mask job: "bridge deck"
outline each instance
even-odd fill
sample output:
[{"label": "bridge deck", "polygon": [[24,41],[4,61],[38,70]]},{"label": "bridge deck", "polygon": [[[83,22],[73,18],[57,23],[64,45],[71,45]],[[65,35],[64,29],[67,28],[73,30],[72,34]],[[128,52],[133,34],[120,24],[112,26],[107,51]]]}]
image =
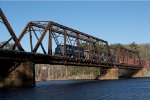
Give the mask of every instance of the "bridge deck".
[{"label": "bridge deck", "polygon": [[117,67],[121,68],[136,69],[141,69],[144,67],[137,65],[122,64],[116,63],[112,63],[108,62],[108,63],[92,61],[90,60],[83,60],[85,59],[80,60],[76,60],[72,58],[66,58],[58,56],[44,54],[29,52],[20,51],[12,50],[0,49],[0,61],[6,60],[9,61],[19,62],[30,61],[35,63],[36,64],[54,64],[69,65],[91,67]]}]

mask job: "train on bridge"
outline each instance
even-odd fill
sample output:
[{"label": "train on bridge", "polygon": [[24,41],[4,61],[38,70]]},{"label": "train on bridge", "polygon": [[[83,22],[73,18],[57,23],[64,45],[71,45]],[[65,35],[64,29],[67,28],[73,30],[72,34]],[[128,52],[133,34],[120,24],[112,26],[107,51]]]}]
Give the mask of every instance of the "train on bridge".
[{"label": "train on bridge", "polygon": [[[130,50],[121,46],[116,46],[114,47],[109,45],[107,41],[98,38],[79,31],[73,29],[57,23],[50,21],[34,21],[28,22],[18,38],[15,34],[9,23],[1,9],[0,10],[0,21],[6,28],[10,37],[6,37],[1,36],[0,41],[4,43],[0,45],[0,63],[1,67],[0,74],[0,87],[17,86],[35,86],[35,64],[48,64],[73,66],[96,67],[100,68],[100,73],[101,79],[117,79],[123,77],[140,77],[144,75],[142,71],[143,67],[150,65],[150,61],[144,61],[140,59],[139,52],[137,51]],[[5,33],[3,32],[0,30],[1,33]]]},{"label": "train on bridge", "polygon": [[[100,53],[96,53],[96,51],[90,51],[80,47],[81,48],[79,48],[76,46],[66,45],[66,57],[69,58],[78,59],[78,57],[82,59],[89,60],[99,60],[101,62],[106,63],[110,62],[108,63],[116,63],[125,64],[134,65],[138,65],[140,64],[145,66],[149,66],[150,63],[148,61],[144,61],[140,60],[140,58],[138,52],[133,51],[125,48],[121,48],[125,50],[123,52],[119,51],[116,51],[119,50],[120,47],[116,47],[118,48],[117,50],[113,51],[110,52],[110,55],[109,55],[105,52]],[[64,50],[64,45],[58,45],[55,49],[54,55],[59,56],[63,56],[65,51]],[[124,53],[127,51],[128,51],[128,54]],[[78,49],[79,49],[79,53],[81,54],[78,54]],[[116,54],[117,52],[118,54],[118,55]],[[134,56],[134,57],[131,56],[135,55]],[[130,50],[130,55],[129,53]],[[92,52],[91,54],[89,53]]]},{"label": "train on bridge", "polygon": [[[5,49],[8,44],[12,41],[13,41],[13,45],[11,49],[12,50],[16,50],[18,51],[32,53],[50,56],[51,60],[52,61],[43,61],[44,63],[67,64],[91,66],[100,66],[104,64],[104,66],[109,65],[113,65],[111,66],[117,65],[126,66],[130,65],[131,66],[138,67],[149,66],[150,64],[148,61],[141,61],[139,54],[137,51],[130,50],[120,46],[115,47],[109,46],[107,41],[98,38],[79,31],[73,29],[57,23],[50,21],[32,21],[27,24],[18,38],[16,36],[6,18],[2,11],[0,9],[0,14],[1,22],[5,25],[7,29],[10,34],[10,38],[4,41],[7,41],[2,45],[0,47],[1,49]],[[24,44],[29,49],[24,48]]]}]

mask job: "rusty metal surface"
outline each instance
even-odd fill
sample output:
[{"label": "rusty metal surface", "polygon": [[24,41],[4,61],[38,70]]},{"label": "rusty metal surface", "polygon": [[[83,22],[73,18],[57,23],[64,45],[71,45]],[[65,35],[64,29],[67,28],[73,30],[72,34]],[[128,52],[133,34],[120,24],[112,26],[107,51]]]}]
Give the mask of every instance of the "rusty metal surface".
[{"label": "rusty metal surface", "polygon": [[[58,46],[62,46],[63,50],[63,53],[59,54],[58,57],[61,56],[65,58],[70,58],[75,54],[77,58],[73,57],[74,58],[79,61],[83,59],[85,60],[94,61],[98,63],[100,60],[100,55],[102,55],[102,53],[104,53],[108,60],[110,55],[109,47],[107,41],[105,41],[103,40],[78,31],[67,27],[51,21],[33,21],[28,23],[23,31],[19,37],[18,40],[21,41],[25,36],[26,35],[30,34],[30,37],[34,37],[36,36],[37,37],[37,41],[33,47],[33,43],[32,38],[30,38],[30,44],[29,44],[31,48],[30,49],[31,51],[29,52],[35,52],[35,54],[40,47],[41,45],[42,49],[41,47],[42,52],[39,52],[45,54],[52,55],[52,52],[56,51],[54,49],[56,48],[51,48],[55,45]],[[68,56],[67,50],[66,50],[69,45],[71,49],[72,48],[78,48],[69,55],[71,56]],[[47,41],[49,46],[43,46],[43,39],[46,38],[46,35],[50,37],[46,40],[46,43]],[[81,57],[81,49],[84,49],[84,57]],[[104,49],[105,52],[103,52],[102,52],[101,48]],[[64,58],[64,63],[65,61],[65,59]],[[38,33],[38,37],[37,35]],[[34,34],[35,36],[33,36]],[[61,40],[60,38],[61,36]]]},{"label": "rusty metal surface", "polygon": [[[3,24],[5,25],[11,36],[11,38],[7,41],[5,45],[12,39],[13,39],[19,50],[24,51],[24,50],[20,44],[14,32],[9,23],[1,9],[0,7],[0,19],[1,19]],[[4,46],[0,47],[1,48]]]},{"label": "rusty metal surface", "polygon": [[137,65],[141,65],[142,67],[141,60],[139,54],[139,52],[138,51],[134,51],[123,47],[118,46],[114,48],[111,47],[111,51],[112,55],[115,59],[115,62],[120,64],[124,64]]},{"label": "rusty metal surface", "polygon": [[[27,24],[22,32],[18,38],[18,40],[16,36],[6,18],[1,10],[0,11],[0,16],[4,24],[7,28],[11,36],[11,38],[7,40],[6,41],[1,47],[0,52],[0,60],[3,61],[11,61],[18,62],[31,61],[35,63],[52,64],[71,65],[76,66],[97,67],[118,67],[123,68],[138,69],[142,69],[144,65],[141,65],[141,61],[139,55],[139,53],[122,47],[112,48],[108,45],[108,42],[104,40],[73,29],[57,23],[50,21],[32,21]],[[15,43],[12,48],[12,50],[7,50],[2,48],[11,40],[13,39]],[[27,45],[29,49],[27,51],[23,45]],[[22,40],[25,44],[22,44]],[[16,50],[16,46],[18,49],[20,50]]]},{"label": "rusty metal surface", "polygon": [[82,61],[79,63],[73,59],[67,59],[67,62],[64,62],[63,59],[65,58],[61,57],[53,56],[49,55],[36,53],[28,52],[18,51],[12,50],[8,50],[0,49],[0,61],[16,62],[20,62],[19,63],[27,61],[31,61],[35,63],[36,64],[51,64],[66,65],[80,66],[91,67],[108,67],[106,68],[113,67],[125,68],[132,69],[140,69],[144,68],[138,65],[121,64],[117,63],[101,63],[97,64],[96,62]]}]

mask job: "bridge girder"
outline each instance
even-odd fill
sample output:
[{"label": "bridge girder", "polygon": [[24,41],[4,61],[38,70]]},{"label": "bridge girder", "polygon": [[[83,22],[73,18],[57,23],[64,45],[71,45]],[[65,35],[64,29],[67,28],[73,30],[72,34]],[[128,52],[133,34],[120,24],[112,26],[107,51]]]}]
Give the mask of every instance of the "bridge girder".
[{"label": "bridge girder", "polygon": [[[36,60],[30,59],[32,55],[32,53],[36,54],[40,53],[40,55],[46,55],[51,58],[48,60],[52,60],[50,61],[45,61],[47,63],[60,64],[71,65],[75,65],[82,66],[82,65],[99,67],[104,66],[118,66],[118,67],[122,66],[125,68],[133,67],[136,68],[142,68],[141,61],[139,55],[139,53],[134,51],[119,47],[117,48],[110,48],[107,41],[98,38],[79,31],[73,29],[57,23],[50,21],[32,21],[28,23],[18,38],[17,40],[17,38],[1,9],[0,10],[0,16],[2,20],[2,21],[8,30],[11,36],[11,38],[7,40],[4,44],[0,46],[0,48],[2,48],[13,39],[15,43],[13,47],[12,46],[12,50],[16,50],[16,46],[20,51],[25,51],[22,56],[25,57],[24,54],[29,54],[25,52],[31,52],[30,56],[26,57],[31,60],[32,60],[37,63],[44,63],[44,61]],[[63,53],[59,55],[57,55],[53,54],[54,50],[54,45],[58,46],[63,45]],[[27,34],[28,39],[25,39],[25,42],[29,41],[30,49],[30,51],[24,49],[21,45],[21,41],[26,37]],[[72,51],[73,51],[72,55],[68,55],[67,46],[69,45]],[[47,38],[46,43],[47,41],[46,47],[44,39]],[[81,48],[85,49],[84,50],[81,54]],[[131,64],[129,61],[130,59],[133,60]],[[4,59],[6,57],[0,57],[0,59]],[[38,51],[41,47],[41,51],[39,53]],[[82,53],[84,53],[84,58],[83,56],[81,57]],[[73,56],[74,56],[77,55],[76,58],[72,57]],[[13,52],[14,56],[15,56],[15,51]],[[20,55],[19,58],[20,56],[22,60],[23,59]],[[24,43],[23,46],[27,43]],[[37,58],[32,57],[35,59]]]}]

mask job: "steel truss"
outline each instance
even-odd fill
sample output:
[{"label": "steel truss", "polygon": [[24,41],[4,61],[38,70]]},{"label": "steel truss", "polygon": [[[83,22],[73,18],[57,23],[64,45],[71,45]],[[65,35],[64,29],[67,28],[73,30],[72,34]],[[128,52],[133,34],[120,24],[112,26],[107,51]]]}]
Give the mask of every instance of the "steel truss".
[{"label": "steel truss", "polygon": [[[50,21],[32,21],[27,24],[22,32],[18,38],[16,36],[1,9],[0,10],[0,18],[1,22],[5,25],[11,36],[4,44],[0,46],[1,54],[5,59],[9,59],[9,56],[12,60],[13,55],[18,57],[20,58],[13,57],[18,60],[20,62],[19,58],[21,59],[26,58],[25,60],[31,60],[36,63],[61,64],[68,65],[83,66],[104,67],[113,67],[132,68],[141,69],[142,67],[140,58],[139,53],[125,48],[120,47],[114,48],[110,48],[107,41],[100,39],[79,31],[73,29],[57,23]],[[12,39],[14,42],[14,44],[12,48],[13,51],[7,51],[7,54],[11,54],[9,55],[2,55],[5,54],[4,48]],[[41,56],[45,59],[43,59],[39,60]],[[38,58],[38,60],[36,60],[36,55]],[[60,52],[56,52],[56,48],[58,51]],[[46,60],[45,58],[50,58]],[[14,61],[17,62],[17,60]],[[17,53],[16,51],[17,48]]]}]

